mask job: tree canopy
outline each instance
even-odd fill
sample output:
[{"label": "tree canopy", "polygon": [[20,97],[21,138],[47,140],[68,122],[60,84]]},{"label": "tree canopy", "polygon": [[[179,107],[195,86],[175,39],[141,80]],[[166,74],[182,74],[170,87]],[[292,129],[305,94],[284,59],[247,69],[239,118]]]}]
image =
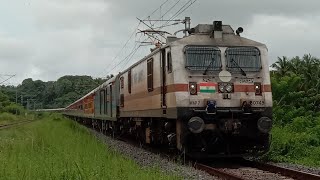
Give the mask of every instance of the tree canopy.
[{"label": "tree canopy", "polygon": [[40,80],[34,80],[30,78],[24,80],[21,84],[16,87],[12,86],[4,86],[0,87],[0,102],[4,102],[8,101],[15,102],[16,100],[16,93],[17,95],[17,102],[21,104],[25,107],[29,109],[48,108],[59,108],[67,106],[104,82],[109,78],[113,77],[113,75],[108,75],[107,79],[103,79],[99,78],[95,79],[89,76],[64,76],[60,78],[56,81],[52,81],[44,82]]}]

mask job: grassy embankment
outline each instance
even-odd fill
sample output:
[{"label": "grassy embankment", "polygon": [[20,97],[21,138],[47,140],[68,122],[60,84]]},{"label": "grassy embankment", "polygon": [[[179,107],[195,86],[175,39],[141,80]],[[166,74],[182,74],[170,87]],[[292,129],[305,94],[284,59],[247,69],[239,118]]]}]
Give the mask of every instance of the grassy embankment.
[{"label": "grassy embankment", "polygon": [[56,116],[52,117],[26,125],[15,128],[0,131],[0,179],[177,179],[180,177],[165,175],[155,168],[144,169],[140,167],[131,160],[117,153],[98,140],[83,127],[71,121],[69,121],[60,116]]}]

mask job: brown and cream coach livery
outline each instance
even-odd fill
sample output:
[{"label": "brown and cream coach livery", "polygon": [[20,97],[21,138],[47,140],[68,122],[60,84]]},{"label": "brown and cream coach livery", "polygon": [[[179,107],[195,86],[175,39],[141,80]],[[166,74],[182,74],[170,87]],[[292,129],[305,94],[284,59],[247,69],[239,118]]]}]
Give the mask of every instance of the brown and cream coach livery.
[{"label": "brown and cream coach livery", "polygon": [[272,124],[272,96],[270,83],[267,48],[264,44],[239,36],[243,29],[239,28],[235,31],[228,25],[222,25],[222,21],[216,21],[212,24],[200,24],[193,28],[184,29],[185,35],[182,39],[174,36],[167,37],[166,44],[153,49],[151,53],[116,76],[98,87],[87,95],[66,108],[65,114],[83,122],[91,124],[104,132],[132,135],[144,143],[174,147],[192,156],[228,156],[232,155],[239,156],[264,152],[269,148],[269,134]]}]

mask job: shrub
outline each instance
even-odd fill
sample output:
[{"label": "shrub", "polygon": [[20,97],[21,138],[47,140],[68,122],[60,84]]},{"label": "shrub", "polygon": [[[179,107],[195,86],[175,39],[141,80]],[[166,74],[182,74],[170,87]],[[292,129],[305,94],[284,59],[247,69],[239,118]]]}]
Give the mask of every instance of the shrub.
[{"label": "shrub", "polygon": [[8,113],[15,114],[17,113],[17,115],[23,115],[25,112],[24,108],[22,106],[15,104],[11,104],[3,108],[3,111]]},{"label": "shrub", "polygon": [[0,121],[13,121],[17,120],[17,117],[14,115],[10,113],[4,112],[5,113],[0,113]]}]

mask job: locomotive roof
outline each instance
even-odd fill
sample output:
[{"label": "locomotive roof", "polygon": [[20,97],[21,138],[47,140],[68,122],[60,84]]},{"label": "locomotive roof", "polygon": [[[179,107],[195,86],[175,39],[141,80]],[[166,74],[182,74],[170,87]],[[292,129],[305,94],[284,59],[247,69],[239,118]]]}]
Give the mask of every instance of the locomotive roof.
[{"label": "locomotive roof", "polygon": [[[135,66],[148,59],[161,50],[170,46],[181,45],[208,45],[221,47],[240,46],[249,46],[262,47],[266,48],[266,45],[262,43],[236,35],[234,31],[230,25],[223,25],[222,28],[222,38],[213,38],[212,35],[213,30],[214,26],[210,24],[199,24],[194,28],[195,30],[196,31],[188,36],[181,38],[172,38],[176,40],[174,40],[161,47],[156,49],[146,56],[129,67],[123,71],[119,73],[120,77],[122,75],[130,69]],[[167,38],[171,38],[173,37],[169,37]]]},{"label": "locomotive roof", "polygon": [[265,44],[245,38],[235,34],[234,31],[230,25],[223,25],[222,28],[222,38],[214,38],[213,32],[213,25],[205,24],[198,24],[194,29],[196,30],[190,35],[182,38],[178,38],[174,41],[169,44],[170,45],[180,45],[178,44],[185,45],[209,45],[222,47],[237,46],[251,46],[262,47],[266,47]]},{"label": "locomotive roof", "polygon": [[263,47],[267,47],[263,44],[240,36],[233,34],[225,34],[224,33],[223,38],[219,39],[213,38],[208,38],[208,34],[193,34],[191,35],[186,37],[175,41],[170,44],[173,45],[209,45],[221,47],[241,46],[250,46]]}]

